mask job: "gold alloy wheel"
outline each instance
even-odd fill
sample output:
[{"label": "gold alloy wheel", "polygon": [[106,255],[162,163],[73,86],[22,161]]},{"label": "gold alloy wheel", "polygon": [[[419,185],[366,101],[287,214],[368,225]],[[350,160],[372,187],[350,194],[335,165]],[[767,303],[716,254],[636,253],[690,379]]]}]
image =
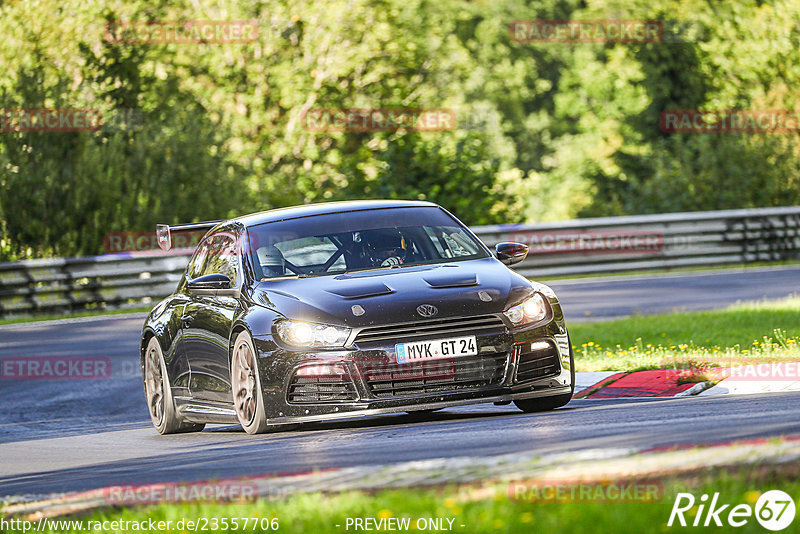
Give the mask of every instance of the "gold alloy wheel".
[{"label": "gold alloy wheel", "polygon": [[148,349],[145,365],[145,387],[148,406],[152,420],[157,427],[163,423],[164,413],[164,394],[163,375],[161,371],[160,353],[155,345],[151,344]]},{"label": "gold alloy wheel", "polygon": [[233,371],[232,376],[235,408],[240,421],[252,423],[256,412],[256,388],[255,365],[254,356],[252,351],[247,343],[239,343],[236,348],[233,360]]}]

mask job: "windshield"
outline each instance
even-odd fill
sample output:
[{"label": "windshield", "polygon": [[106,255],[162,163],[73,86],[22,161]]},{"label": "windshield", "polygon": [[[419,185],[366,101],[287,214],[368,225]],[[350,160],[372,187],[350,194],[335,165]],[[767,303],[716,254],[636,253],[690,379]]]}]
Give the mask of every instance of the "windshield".
[{"label": "windshield", "polygon": [[260,279],[338,274],[354,271],[469,260],[488,256],[485,248],[454,219],[438,207],[402,207],[319,215],[289,220],[266,223],[247,228],[253,263]]}]

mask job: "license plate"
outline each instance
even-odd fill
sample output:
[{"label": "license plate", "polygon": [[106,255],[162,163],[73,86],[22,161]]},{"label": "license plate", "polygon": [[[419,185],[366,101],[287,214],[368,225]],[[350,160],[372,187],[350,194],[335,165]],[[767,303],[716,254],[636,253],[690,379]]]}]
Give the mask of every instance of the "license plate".
[{"label": "license plate", "polygon": [[395,344],[397,363],[404,363],[425,360],[430,360],[477,355],[478,353],[476,339],[475,335],[465,337],[453,338]]}]

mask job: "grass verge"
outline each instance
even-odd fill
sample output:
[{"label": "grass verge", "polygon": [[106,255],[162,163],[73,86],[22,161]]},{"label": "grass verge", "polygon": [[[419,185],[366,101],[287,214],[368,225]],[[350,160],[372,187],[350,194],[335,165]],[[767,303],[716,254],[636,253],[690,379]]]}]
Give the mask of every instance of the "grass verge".
[{"label": "grass verge", "polygon": [[680,367],[708,367],[755,363],[768,363],[780,361],[800,361],[800,296],[780,300],[738,304],[723,310],[700,312],[675,313],[662,315],[635,317],[591,323],[577,323],[569,325],[578,371],[635,370]]},{"label": "grass verge", "polygon": [[[719,493],[718,504],[731,504],[721,516],[722,528],[704,528],[703,532],[729,532],[732,528],[726,524],[727,513],[734,505],[743,504],[753,508],[763,492],[774,489],[785,491],[797,502],[800,497],[800,478],[797,467],[744,467],[729,471],[704,472],[645,481],[661,488],[654,502],[645,500],[614,498],[612,492],[597,490],[619,482],[582,483],[576,488],[590,487],[585,498],[572,499],[571,485],[561,494],[567,498],[548,499],[543,485],[541,493],[517,491],[507,483],[470,486],[392,490],[369,493],[354,491],[332,494],[315,493],[292,496],[284,500],[210,504],[206,503],[165,504],[144,508],[110,509],[86,517],[66,519],[77,523],[63,523],[42,532],[87,532],[95,522],[112,521],[170,521],[174,532],[201,530],[188,528],[187,521],[206,526],[205,531],[269,531],[275,528],[260,528],[277,525],[280,532],[342,533],[354,530],[353,519],[361,518],[408,520],[408,530],[430,530],[430,519],[438,520],[452,532],[478,533],[489,532],[512,533],[534,531],[567,533],[599,532],[634,533],[680,531],[680,525],[666,526],[678,493],[691,493],[699,505],[701,496]],[[766,531],[752,515],[745,525],[734,530],[745,533]],[[155,532],[149,528],[132,530],[128,524],[126,528],[103,528],[103,532]],[[696,505],[684,514],[690,529],[699,509]],[[233,518],[238,520],[239,528],[233,529]]]},{"label": "grass verge", "polygon": [[93,310],[67,314],[40,315],[27,317],[18,317],[14,318],[0,319],[0,325],[15,324],[76,318],[115,315],[133,313],[144,313],[148,312],[152,309],[153,305],[139,307],[115,309],[113,310]]}]

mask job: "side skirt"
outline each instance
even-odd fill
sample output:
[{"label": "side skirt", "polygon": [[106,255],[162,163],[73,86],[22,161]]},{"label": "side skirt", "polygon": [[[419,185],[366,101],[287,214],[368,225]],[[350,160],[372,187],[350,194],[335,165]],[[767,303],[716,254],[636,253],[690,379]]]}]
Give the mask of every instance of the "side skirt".
[{"label": "side skirt", "polygon": [[177,410],[182,419],[188,422],[199,423],[238,424],[238,419],[233,405],[228,403],[214,403],[206,401],[200,401],[186,397],[176,397],[175,400]]}]

